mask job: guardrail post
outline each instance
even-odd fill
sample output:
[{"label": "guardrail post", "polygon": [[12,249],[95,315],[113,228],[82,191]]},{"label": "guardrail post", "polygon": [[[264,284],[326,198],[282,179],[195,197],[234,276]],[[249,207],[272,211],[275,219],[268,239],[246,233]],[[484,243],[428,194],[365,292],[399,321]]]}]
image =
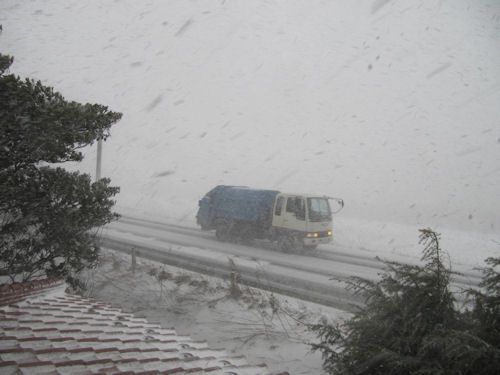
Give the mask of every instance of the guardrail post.
[{"label": "guardrail post", "polygon": [[240,277],[239,273],[235,272],[231,272],[230,277],[230,284],[231,282],[230,291],[231,295],[233,298],[237,298],[241,295],[241,291],[239,287],[239,281]]},{"label": "guardrail post", "polygon": [[132,273],[135,273],[136,267],[136,251],[135,247],[132,247],[131,252],[131,265]]}]

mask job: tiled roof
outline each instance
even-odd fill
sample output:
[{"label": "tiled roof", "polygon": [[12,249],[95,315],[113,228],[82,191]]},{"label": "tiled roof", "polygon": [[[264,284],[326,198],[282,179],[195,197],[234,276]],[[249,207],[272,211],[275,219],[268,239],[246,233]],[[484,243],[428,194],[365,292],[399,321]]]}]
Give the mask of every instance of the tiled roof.
[{"label": "tiled roof", "polygon": [[174,329],[166,329],[101,302],[66,293],[66,283],[56,280],[46,280],[28,283],[4,285],[0,285],[0,374],[175,374],[246,375],[269,374],[266,365],[248,365],[244,357],[230,356],[225,350],[208,348],[205,342],[192,341],[190,337],[178,335]]}]

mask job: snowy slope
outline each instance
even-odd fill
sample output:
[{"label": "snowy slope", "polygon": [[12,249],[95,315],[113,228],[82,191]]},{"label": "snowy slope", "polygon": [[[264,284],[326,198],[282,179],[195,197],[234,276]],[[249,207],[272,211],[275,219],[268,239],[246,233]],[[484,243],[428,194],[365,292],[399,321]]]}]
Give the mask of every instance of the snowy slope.
[{"label": "snowy slope", "polygon": [[[373,245],[373,233],[386,226],[378,224],[363,232],[351,221],[343,227],[343,219],[402,223],[413,228],[431,226],[445,232],[447,227],[477,231],[491,255],[499,245],[500,215],[500,2],[493,0],[404,1],[230,1],[143,1],[1,0],[0,19],[4,31],[0,37],[0,51],[16,56],[12,72],[38,79],[57,88],[67,99],[104,104],[125,114],[104,146],[103,173],[122,189],[117,201],[119,210],[141,212],[193,226],[198,199],[216,184],[235,184],[344,197],[347,206],[337,218],[342,241],[361,241],[360,247]],[[94,175],[96,147],[87,150],[87,160],[75,167]],[[395,227],[378,242],[392,244]]]}]

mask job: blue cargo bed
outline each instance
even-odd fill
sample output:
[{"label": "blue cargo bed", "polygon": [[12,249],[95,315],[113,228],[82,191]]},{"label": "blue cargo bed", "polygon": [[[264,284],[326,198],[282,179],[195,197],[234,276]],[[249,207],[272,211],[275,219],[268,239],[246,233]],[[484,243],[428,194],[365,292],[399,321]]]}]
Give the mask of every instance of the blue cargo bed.
[{"label": "blue cargo bed", "polygon": [[197,219],[198,223],[205,229],[213,229],[217,220],[235,221],[251,223],[258,226],[269,226],[272,216],[272,211],[275,198],[279,191],[269,190],[252,189],[245,187],[219,185],[206,194],[204,198],[199,202],[200,207],[198,212]]}]

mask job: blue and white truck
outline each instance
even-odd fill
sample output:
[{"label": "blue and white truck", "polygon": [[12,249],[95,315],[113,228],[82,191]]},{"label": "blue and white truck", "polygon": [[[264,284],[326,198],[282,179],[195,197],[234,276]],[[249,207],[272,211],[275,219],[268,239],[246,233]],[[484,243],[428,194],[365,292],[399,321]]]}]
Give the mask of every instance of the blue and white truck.
[{"label": "blue and white truck", "polygon": [[202,230],[215,230],[216,238],[222,241],[261,239],[267,239],[277,242],[279,248],[283,250],[300,247],[307,249],[314,249],[317,245],[331,242],[333,234],[332,223],[332,212],[328,201],[333,198],[342,209],[343,205],[342,199],[314,195],[285,193],[275,190],[269,190],[253,189],[246,187],[219,185],[207,193],[199,202],[199,208],[196,218]]}]

